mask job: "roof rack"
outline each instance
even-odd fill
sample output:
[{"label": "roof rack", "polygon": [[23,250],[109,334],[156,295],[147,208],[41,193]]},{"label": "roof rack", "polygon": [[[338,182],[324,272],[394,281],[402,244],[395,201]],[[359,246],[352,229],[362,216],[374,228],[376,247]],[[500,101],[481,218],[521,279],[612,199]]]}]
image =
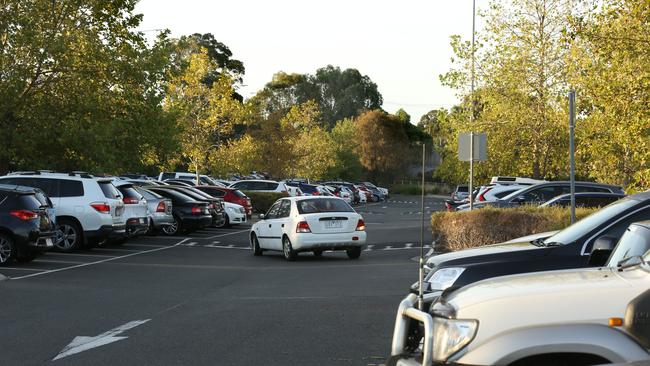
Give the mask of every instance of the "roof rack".
[{"label": "roof rack", "polygon": [[93,176],[87,172],[83,171],[72,171],[67,174],[70,176],[78,176],[82,178],[93,178]]},{"label": "roof rack", "polygon": [[17,172],[11,172],[7,174],[9,175],[40,175],[41,173],[41,171],[15,171]]}]

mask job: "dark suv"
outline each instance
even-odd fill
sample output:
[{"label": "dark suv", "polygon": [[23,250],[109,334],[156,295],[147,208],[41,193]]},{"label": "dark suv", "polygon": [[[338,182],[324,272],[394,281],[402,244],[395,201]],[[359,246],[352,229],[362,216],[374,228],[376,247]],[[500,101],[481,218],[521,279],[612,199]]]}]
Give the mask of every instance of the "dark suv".
[{"label": "dark suv", "polygon": [[28,187],[0,185],[0,265],[6,265],[15,260],[22,262],[28,262],[35,258],[38,253],[53,247],[54,228],[45,207],[36,195],[42,193]]}]

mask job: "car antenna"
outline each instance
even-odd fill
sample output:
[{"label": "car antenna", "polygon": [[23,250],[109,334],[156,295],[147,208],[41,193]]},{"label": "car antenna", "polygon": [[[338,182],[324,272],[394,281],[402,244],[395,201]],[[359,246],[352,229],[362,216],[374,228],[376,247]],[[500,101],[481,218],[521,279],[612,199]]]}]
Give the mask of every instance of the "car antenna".
[{"label": "car antenna", "polygon": [[419,278],[418,301],[418,306],[421,311],[424,309],[423,292],[424,268],[424,219],[425,215],[424,211],[425,203],[425,160],[426,144],[422,143],[422,160],[421,183],[421,217],[420,240],[420,247],[419,270]]}]

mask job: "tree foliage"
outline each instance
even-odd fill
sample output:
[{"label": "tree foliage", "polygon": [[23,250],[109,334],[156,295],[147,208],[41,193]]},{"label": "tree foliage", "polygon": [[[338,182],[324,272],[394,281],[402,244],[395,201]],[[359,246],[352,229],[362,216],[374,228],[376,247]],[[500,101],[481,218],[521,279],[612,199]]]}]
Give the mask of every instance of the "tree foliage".
[{"label": "tree foliage", "polygon": [[385,181],[392,179],[404,164],[404,153],[408,145],[408,138],[403,128],[403,121],[395,116],[379,110],[371,110],[363,113],[356,121],[357,137],[357,150],[362,166],[369,172],[369,176],[375,180]]},{"label": "tree foliage", "polygon": [[292,106],[314,100],[318,105],[322,114],[321,122],[323,127],[329,130],[340,120],[358,116],[361,111],[380,108],[383,101],[375,83],[367,76],[363,75],[356,69],[341,70],[339,67],[329,66],[317,70],[315,74],[289,74],[282,72],[275,74],[272,80],[253,98],[253,102],[261,112],[267,115],[275,113],[286,113]]}]

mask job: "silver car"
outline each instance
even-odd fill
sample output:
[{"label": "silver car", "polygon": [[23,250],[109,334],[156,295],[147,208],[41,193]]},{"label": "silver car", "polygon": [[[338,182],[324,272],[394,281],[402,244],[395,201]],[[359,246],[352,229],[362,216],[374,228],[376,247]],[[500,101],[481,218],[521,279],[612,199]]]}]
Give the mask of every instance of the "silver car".
[{"label": "silver car", "polygon": [[174,224],[174,219],[172,213],[172,201],[154,192],[145,189],[141,187],[134,187],[140,194],[144,196],[147,202],[147,210],[149,230],[148,233],[153,234],[164,227]]}]

